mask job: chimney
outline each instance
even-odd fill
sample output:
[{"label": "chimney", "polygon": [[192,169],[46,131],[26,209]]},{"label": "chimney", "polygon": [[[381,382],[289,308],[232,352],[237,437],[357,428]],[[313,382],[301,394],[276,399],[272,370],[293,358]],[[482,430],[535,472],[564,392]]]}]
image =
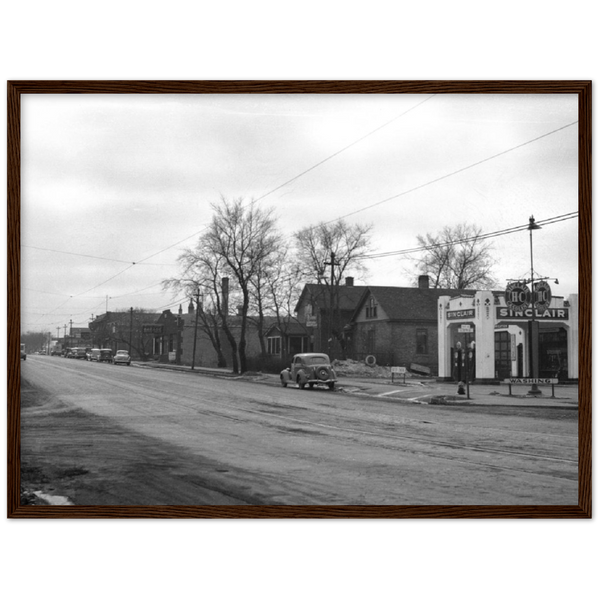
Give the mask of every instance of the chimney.
[{"label": "chimney", "polygon": [[418,288],[421,289],[428,289],[429,287],[429,276],[427,275],[420,275],[418,279]]},{"label": "chimney", "polygon": [[345,285],[348,287],[352,287],[354,284],[354,277],[346,277],[345,281]]},{"label": "chimney", "polygon": [[243,305],[237,305],[237,314],[238,316],[242,316],[243,309]]},{"label": "chimney", "polygon": [[223,277],[221,282],[222,294],[222,303],[221,301],[222,308],[222,313],[227,317],[229,308],[228,306],[229,294],[229,277]]}]

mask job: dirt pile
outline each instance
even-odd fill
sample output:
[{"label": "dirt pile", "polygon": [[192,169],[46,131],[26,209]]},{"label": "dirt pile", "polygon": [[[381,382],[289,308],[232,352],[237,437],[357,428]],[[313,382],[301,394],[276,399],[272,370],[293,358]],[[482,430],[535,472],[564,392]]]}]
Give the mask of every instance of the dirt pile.
[{"label": "dirt pile", "polygon": [[[392,379],[391,367],[377,365],[371,366],[361,361],[357,361],[348,359],[344,360],[335,359],[332,363],[337,375],[343,377],[358,377],[384,379]],[[406,380],[415,376],[407,371],[406,376]],[[394,374],[394,378],[402,378],[403,375]]]}]

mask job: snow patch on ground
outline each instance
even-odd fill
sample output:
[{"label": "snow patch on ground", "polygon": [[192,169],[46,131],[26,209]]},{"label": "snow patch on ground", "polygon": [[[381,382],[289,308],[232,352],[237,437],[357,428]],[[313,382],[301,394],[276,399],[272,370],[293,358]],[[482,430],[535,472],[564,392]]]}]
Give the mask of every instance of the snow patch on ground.
[{"label": "snow patch on ground", "polygon": [[[347,377],[358,377],[382,379],[392,379],[391,367],[378,365],[370,366],[361,361],[357,361],[349,359],[343,360],[336,359],[331,363],[338,376]],[[414,378],[423,379],[423,375],[416,376],[407,371],[406,376],[406,380]],[[402,381],[404,376],[396,374],[393,377],[398,381]]]}]

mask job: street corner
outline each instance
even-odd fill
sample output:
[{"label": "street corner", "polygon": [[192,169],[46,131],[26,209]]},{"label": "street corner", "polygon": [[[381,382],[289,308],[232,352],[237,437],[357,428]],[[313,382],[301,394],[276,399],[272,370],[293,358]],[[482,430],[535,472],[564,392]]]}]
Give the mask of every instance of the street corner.
[{"label": "street corner", "polygon": [[471,399],[465,396],[451,395],[434,395],[430,396],[420,397],[421,402],[431,405],[459,405],[472,404]]}]

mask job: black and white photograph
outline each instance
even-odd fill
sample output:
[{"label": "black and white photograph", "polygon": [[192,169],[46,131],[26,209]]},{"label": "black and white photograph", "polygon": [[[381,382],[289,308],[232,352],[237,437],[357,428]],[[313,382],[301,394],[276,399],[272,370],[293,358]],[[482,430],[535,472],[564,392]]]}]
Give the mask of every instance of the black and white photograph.
[{"label": "black and white photograph", "polygon": [[282,93],[34,93],[21,95],[20,503],[37,507],[365,507],[364,515],[376,515],[376,507],[578,507],[579,498],[579,97],[577,93],[450,93],[424,89],[417,93],[294,93],[284,88]]}]

